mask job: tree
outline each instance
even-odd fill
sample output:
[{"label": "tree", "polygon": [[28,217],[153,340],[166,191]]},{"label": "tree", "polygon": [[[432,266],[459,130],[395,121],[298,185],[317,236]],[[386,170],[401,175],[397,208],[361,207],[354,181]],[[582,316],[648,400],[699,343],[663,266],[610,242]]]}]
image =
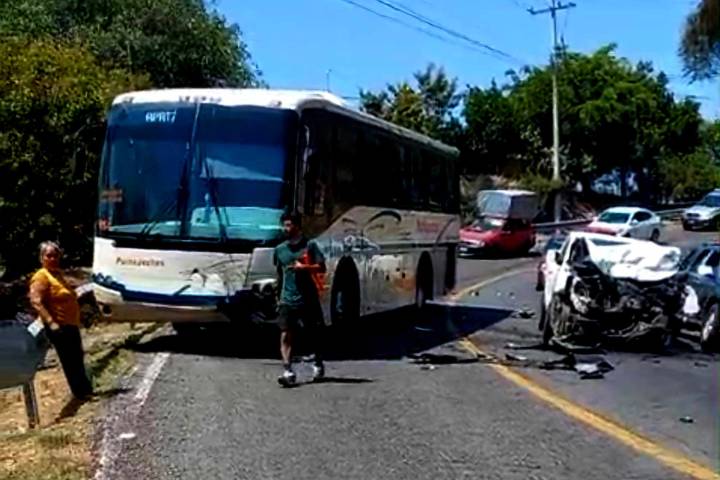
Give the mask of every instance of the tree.
[{"label": "tree", "polygon": [[438,139],[449,141],[457,141],[461,129],[453,112],[461,101],[461,96],[458,92],[457,81],[448,77],[443,69],[431,64],[423,71],[415,72],[414,77],[417,86],[413,87],[408,82],[402,82],[388,86],[385,90],[376,93],[360,90],[361,107],[365,112]]},{"label": "tree", "polygon": [[147,74],[155,87],[206,87],[223,86],[240,87],[257,85],[260,81],[260,73],[252,61],[237,25],[230,25],[217,11],[209,10],[203,0],[21,0],[14,2],[3,2],[0,9],[0,29],[0,35],[21,36],[32,38],[47,36],[60,39],[80,38],[100,61],[129,71]]},{"label": "tree", "polygon": [[104,133],[104,116],[112,97],[123,91],[148,86],[148,79],[143,76],[133,76],[121,70],[105,68],[83,45],[49,39],[33,40],[7,37],[0,45],[0,232],[0,255],[11,274],[22,273],[36,265],[36,246],[43,239],[58,239],[66,246],[71,259],[87,258],[90,253],[94,222],[98,159]]},{"label": "tree", "polygon": [[720,0],[701,0],[695,10],[687,17],[679,51],[681,57],[684,63],[685,72],[694,80],[708,79],[717,76],[720,70]]},{"label": "tree", "polygon": [[[585,191],[589,190],[592,179],[603,174],[619,170],[624,194],[626,176],[623,172],[632,171],[649,186],[657,171],[657,163],[661,153],[692,153],[699,145],[698,127],[702,121],[697,103],[687,100],[677,102],[668,89],[666,75],[655,72],[650,62],[643,62],[633,65],[628,60],[614,56],[615,45],[608,45],[589,55],[563,51],[558,65],[563,175],[570,183],[582,182]],[[525,123],[534,126],[540,134],[543,145],[551,146],[551,75],[550,66],[526,70],[513,78],[509,97]],[[541,158],[528,158],[529,165],[541,162]],[[645,188],[644,193],[651,194],[653,189]]]},{"label": "tree", "polygon": [[467,131],[466,157],[463,165],[466,173],[479,173],[508,174],[512,176],[520,176],[527,167],[522,158],[527,150],[526,139],[523,138],[524,129],[520,119],[513,108],[513,104],[507,92],[502,89],[493,81],[489,88],[470,87],[466,95],[463,112],[466,121]]},{"label": "tree", "polygon": [[674,155],[662,159],[659,164],[660,182],[665,194],[675,200],[695,200],[710,190],[715,189],[720,182],[720,168],[707,151],[701,149],[691,153]]}]

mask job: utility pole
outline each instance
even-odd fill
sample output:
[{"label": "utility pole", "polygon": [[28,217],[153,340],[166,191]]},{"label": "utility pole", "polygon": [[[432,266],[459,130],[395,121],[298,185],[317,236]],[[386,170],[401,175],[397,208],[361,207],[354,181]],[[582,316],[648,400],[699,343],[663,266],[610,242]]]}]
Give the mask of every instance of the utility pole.
[{"label": "utility pole", "polygon": [[[552,32],[553,50],[551,58],[552,66],[552,98],[553,120],[553,180],[560,181],[560,157],[559,152],[560,148],[559,131],[559,108],[557,72],[557,53],[559,48],[558,44],[557,25],[557,12],[563,10],[574,8],[576,4],[572,2],[566,3],[556,0],[551,0],[551,5],[547,8],[537,10],[529,7],[528,12],[532,15],[537,15],[550,13],[552,21]],[[561,200],[559,192],[555,197],[554,216],[555,221],[560,221],[561,213]]]},{"label": "utility pole", "polygon": [[328,69],[326,72],[326,90],[327,92],[331,92],[330,79],[332,71],[332,69]]}]

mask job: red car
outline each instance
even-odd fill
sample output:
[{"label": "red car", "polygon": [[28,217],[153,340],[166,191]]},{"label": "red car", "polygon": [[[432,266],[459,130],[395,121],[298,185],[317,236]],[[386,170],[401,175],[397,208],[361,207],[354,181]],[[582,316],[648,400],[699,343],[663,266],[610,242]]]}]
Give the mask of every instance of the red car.
[{"label": "red car", "polygon": [[492,254],[512,255],[517,254],[524,254],[534,247],[536,239],[535,231],[530,221],[508,218],[509,219],[486,216],[474,221],[471,225],[460,230],[460,242],[458,254],[463,257],[471,257]]}]

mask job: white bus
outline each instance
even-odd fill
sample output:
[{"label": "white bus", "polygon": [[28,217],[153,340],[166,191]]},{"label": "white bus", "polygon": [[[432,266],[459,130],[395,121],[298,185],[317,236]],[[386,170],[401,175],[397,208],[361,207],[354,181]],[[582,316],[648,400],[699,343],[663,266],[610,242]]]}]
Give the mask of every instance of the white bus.
[{"label": "white bus", "polygon": [[276,270],[272,262],[273,248],[283,239],[279,218],[286,209],[302,212],[304,233],[317,241],[327,260],[326,286],[321,297],[327,323],[350,322],[362,316],[425,301],[454,286],[459,224],[459,182],[456,170],[457,150],[418,134],[346,107],[341,99],[324,92],[214,89],[177,89],[127,93],[116,98],[110,110],[99,181],[99,207],[94,247],[93,288],[104,319],[118,321],[168,321],[180,328],[190,322],[245,319],[249,314],[269,317],[273,309]]}]

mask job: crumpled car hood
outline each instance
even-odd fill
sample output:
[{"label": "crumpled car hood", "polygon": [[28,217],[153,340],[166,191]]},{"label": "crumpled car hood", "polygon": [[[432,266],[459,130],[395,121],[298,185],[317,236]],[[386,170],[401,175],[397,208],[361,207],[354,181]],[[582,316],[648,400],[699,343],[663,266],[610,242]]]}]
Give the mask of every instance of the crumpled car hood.
[{"label": "crumpled car hood", "polygon": [[591,260],[606,274],[614,278],[634,280],[644,282],[654,282],[663,280],[671,277],[677,273],[681,257],[681,251],[678,247],[661,246],[653,242],[635,241],[615,246],[598,246],[588,241],[588,247]]}]

